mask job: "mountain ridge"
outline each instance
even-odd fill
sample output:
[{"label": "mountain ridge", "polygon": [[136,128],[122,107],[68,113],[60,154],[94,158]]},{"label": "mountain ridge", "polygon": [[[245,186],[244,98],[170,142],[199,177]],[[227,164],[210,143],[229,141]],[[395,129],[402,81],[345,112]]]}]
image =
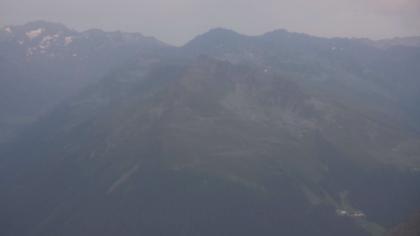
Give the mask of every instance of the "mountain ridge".
[{"label": "mountain ridge", "polygon": [[1,98],[0,107],[1,112],[0,119],[0,142],[6,141],[13,138],[24,127],[30,124],[60,101],[78,93],[84,87],[99,80],[108,73],[128,63],[139,60],[148,61],[157,60],[159,56],[168,46],[157,40],[137,34],[126,34],[118,32],[111,33],[95,30],[80,32],[69,29],[61,24],[38,21],[19,26],[5,27],[0,33],[0,68],[3,77],[0,83]]}]

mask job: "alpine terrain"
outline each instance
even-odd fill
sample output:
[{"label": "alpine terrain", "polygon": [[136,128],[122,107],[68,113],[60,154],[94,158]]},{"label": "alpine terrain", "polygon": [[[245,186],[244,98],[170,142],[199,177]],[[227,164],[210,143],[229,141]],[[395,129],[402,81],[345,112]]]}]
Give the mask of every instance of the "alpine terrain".
[{"label": "alpine terrain", "polygon": [[257,36],[246,36],[227,29],[217,28],[197,37],[182,47],[170,46],[139,34],[91,30],[79,33],[61,25],[44,22],[34,22],[23,26],[6,27],[0,31],[0,123],[2,143],[0,150],[0,235],[89,235],[260,236],[282,235],[293,236],[359,236],[404,235],[405,222],[420,209],[420,54],[420,48],[414,39],[394,39],[377,41],[365,39],[323,38],[280,30]]}]

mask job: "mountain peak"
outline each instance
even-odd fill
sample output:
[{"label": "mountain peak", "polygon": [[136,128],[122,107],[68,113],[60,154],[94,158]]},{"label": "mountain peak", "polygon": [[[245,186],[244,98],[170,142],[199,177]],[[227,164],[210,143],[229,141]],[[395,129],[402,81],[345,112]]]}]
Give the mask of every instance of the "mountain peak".
[{"label": "mountain peak", "polygon": [[23,28],[34,30],[41,28],[43,28],[47,31],[69,31],[71,30],[64,25],[60,23],[51,22],[40,20],[36,20],[38,21],[33,21],[23,25]]},{"label": "mountain peak", "polygon": [[265,33],[260,37],[278,38],[318,38],[318,37],[311,35],[303,33],[291,32],[285,29],[278,29],[273,31]]},{"label": "mountain peak", "polygon": [[1,31],[5,32],[10,35],[19,38],[22,42],[27,39],[32,40],[37,38],[41,38],[41,36],[46,36],[50,37],[53,35],[68,35],[76,33],[76,31],[69,29],[65,25],[57,23],[49,22],[40,20],[38,21],[33,21],[23,25],[9,25],[2,28]]},{"label": "mountain peak", "polygon": [[216,50],[222,48],[228,47],[229,48],[238,44],[239,44],[249,37],[238,33],[232,30],[227,29],[223,28],[214,28],[205,33],[198,36],[193,39],[183,46],[194,52],[198,51],[202,51],[202,49],[212,49]]},{"label": "mountain peak", "polygon": [[401,46],[416,47],[420,47],[420,36],[412,36],[410,37],[399,37],[388,39],[384,39],[375,41],[376,45],[383,47]]},{"label": "mountain peak", "polygon": [[232,30],[224,28],[214,28],[205,33],[198,36],[191,40],[187,45],[189,44],[193,44],[199,42],[211,42],[218,41],[235,40],[245,36],[238,33]]},{"label": "mountain peak", "polygon": [[211,28],[207,33],[204,34],[213,34],[224,35],[228,34],[235,35],[240,35],[240,34],[233,30],[221,27]]}]

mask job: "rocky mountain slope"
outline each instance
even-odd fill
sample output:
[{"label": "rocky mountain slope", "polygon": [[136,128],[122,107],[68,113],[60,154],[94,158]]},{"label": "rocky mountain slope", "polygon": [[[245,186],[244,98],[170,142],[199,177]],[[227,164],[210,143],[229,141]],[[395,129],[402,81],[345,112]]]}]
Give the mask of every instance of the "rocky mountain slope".
[{"label": "rocky mountain slope", "polygon": [[420,235],[420,214],[418,213],[417,213],[404,223],[400,224],[391,230],[390,231],[387,235],[392,236],[416,236]]},{"label": "rocky mountain slope", "polygon": [[362,100],[370,101],[374,97],[380,97],[387,109],[392,105],[403,108],[418,120],[420,112],[418,108],[420,83],[418,79],[419,70],[420,47],[411,47],[396,42],[394,46],[384,47],[378,47],[379,42],[367,40],[334,38],[330,39],[315,37],[303,34],[293,33],[283,30],[274,31],[260,36],[245,36],[226,29],[215,29],[196,38],[184,46],[184,50],[194,56],[203,54],[234,63],[241,63],[258,65],[268,71],[295,78],[299,81],[303,81],[305,86],[310,85],[331,88],[337,93],[347,93],[349,97],[354,97],[354,93],[358,93]]},{"label": "rocky mountain slope", "polygon": [[29,128],[12,143],[0,151],[0,235],[297,235],[382,235],[420,208],[420,138],[418,116],[414,100],[419,99],[417,91],[420,60],[418,49],[403,47],[378,48],[360,40],[326,39],[280,31],[256,37],[243,36],[231,31],[216,29],[195,39],[183,47],[159,55],[159,60],[139,60],[125,65],[86,87],[76,96],[66,99]]},{"label": "rocky mountain slope", "polygon": [[150,61],[155,60],[161,49],[168,47],[155,39],[132,33],[110,32],[104,32],[100,30],[91,30],[84,32],[79,32],[69,29],[63,25],[39,21],[20,26],[7,26],[0,30],[0,70],[1,74],[0,87],[0,142],[4,142],[14,136],[18,130],[36,120],[56,104],[73,95],[88,85],[97,81],[109,72],[134,60]]}]

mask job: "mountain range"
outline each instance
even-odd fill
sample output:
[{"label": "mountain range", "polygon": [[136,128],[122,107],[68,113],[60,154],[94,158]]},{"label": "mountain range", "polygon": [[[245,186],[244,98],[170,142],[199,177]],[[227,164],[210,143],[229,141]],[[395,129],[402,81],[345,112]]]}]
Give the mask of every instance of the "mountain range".
[{"label": "mountain range", "polygon": [[8,26],[0,31],[0,69],[2,77],[0,81],[0,131],[0,143],[15,136],[22,128],[32,123],[64,99],[76,94],[83,88],[98,81],[109,72],[135,60],[153,61],[159,50],[168,46],[155,39],[146,37],[140,34],[115,32],[110,33],[99,30],[89,30],[85,32],[79,32],[69,29],[61,24],[39,21],[20,26]]},{"label": "mountain range", "polygon": [[420,49],[414,38],[373,41],[366,39],[323,38],[280,30],[257,36],[246,36],[227,29],[215,29],[197,37],[182,47],[174,47],[140,34],[90,30],[83,33],[68,29],[62,25],[39,21],[22,26],[5,27],[0,33],[0,111],[1,145],[0,154],[0,235],[302,235],[383,235],[420,209],[420,108]]}]

